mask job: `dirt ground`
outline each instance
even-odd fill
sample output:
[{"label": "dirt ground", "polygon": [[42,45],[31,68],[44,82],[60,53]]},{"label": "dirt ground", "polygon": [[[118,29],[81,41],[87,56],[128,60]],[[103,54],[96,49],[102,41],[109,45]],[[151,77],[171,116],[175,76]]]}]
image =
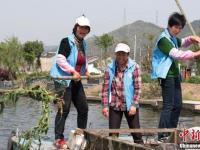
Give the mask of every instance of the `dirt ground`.
[{"label": "dirt ground", "polygon": [[[200,101],[200,84],[194,84],[186,83],[182,83],[182,90],[183,100],[196,100]],[[86,88],[85,90],[87,97],[88,95],[91,96],[101,96],[102,85],[100,84],[98,85],[97,85],[90,87]],[[142,99],[150,99],[155,98],[150,92],[152,92],[152,86],[147,83],[143,83],[142,90]],[[159,86],[158,86],[154,89],[153,93],[155,90],[155,92],[159,90]],[[158,97],[156,96],[157,99]]]},{"label": "dirt ground", "polygon": [[200,101],[200,84],[194,84],[186,83],[182,83],[182,91],[183,99],[186,100],[196,100]]}]

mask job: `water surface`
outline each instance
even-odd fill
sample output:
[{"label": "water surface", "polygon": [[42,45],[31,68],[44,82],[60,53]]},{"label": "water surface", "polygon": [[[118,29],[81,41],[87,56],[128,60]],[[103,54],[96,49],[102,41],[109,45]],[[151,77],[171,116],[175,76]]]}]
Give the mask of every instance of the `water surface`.
[{"label": "water surface", "polygon": [[[37,122],[38,118],[40,117],[41,103],[41,102],[27,98],[22,97],[19,100],[16,104],[16,106],[6,106],[2,114],[0,114],[0,150],[6,150],[8,137],[13,129],[14,131],[17,127],[19,130],[24,130],[34,126]],[[101,108],[102,108],[100,103],[89,103],[89,108],[88,127],[91,128],[108,128],[108,120],[104,117],[102,116],[101,112]],[[155,111],[150,107],[141,107],[140,112],[140,120],[141,126],[142,128],[146,128],[157,127],[160,113],[159,111]],[[184,112],[181,114],[180,121],[183,126],[187,127],[187,128],[200,125],[200,116],[197,114],[193,114],[190,112]],[[71,104],[71,109],[65,125],[65,131],[64,133],[67,138],[69,131],[75,128],[76,126],[76,117],[77,115],[75,107]],[[56,109],[52,104],[51,108],[50,119],[49,130],[47,134],[50,140],[54,141],[54,120],[56,113]],[[124,128],[129,127],[128,126],[124,116],[123,118],[121,126],[122,127]]]}]

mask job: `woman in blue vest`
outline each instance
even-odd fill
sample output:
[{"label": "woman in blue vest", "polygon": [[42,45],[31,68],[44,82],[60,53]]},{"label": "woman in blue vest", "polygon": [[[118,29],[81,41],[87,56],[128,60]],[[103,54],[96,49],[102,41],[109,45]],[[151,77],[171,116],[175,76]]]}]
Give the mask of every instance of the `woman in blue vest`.
[{"label": "woman in blue vest", "polygon": [[[109,117],[109,128],[112,129],[119,129],[120,127],[121,122],[123,114],[124,114],[127,120],[130,129],[131,128],[140,128],[139,117],[139,104],[138,102],[140,97],[141,91],[141,83],[140,70],[138,64],[133,60],[129,58],[129,55],[130,49],[128,45],[123,43],[119,43],[116,47],[115,49],[116,59],[113,60],[111,64],[109,64],[106,71],[105,70],[104,82],[102,92],[102,103],[103,107],[102,112],[105,117]],[[137,133],[132,134],[135,143],[143,143],[142,136],[138,133]]]},{"label": "woman in blue vest", "polygon": [[55,81],[55,85],[57,89],[61,85],[66,87],[64,92],[63,99],[63,104],[62,109],[64,110],[59,109],[56,115],[55,122],[55,145],[61,148],[66,144],[63,133],[64,132],[65,122],[69,112],[70,108],[71,101],[73,102],[78,114],[77,120],[77,124],[78,128],[82,128],[82,129],[86,128],[88,115],[88,105],[86,99],[85,93],[80,78],[81,75],[85,75],[89,77],[89,74],[87,70],[86,51],[85,53],[86,48],[86,44],[84,40],[85,36],[90,32],[90,23],[88,19],[84,15],[78,18],[77,18],[73,29],[73,33],[65,38],[62,39],[58,50],[56,56],[55,62],[52,67],[51,72],[51,76],[55,77],[64,76],[73,76],[74,80],[61,80]]},{"label": "woman in blue vest", "polygon": [[[196,44],[200,42],[200,38],[197,36],[189,36],[185,38],[181,39],[176,37],[182,30],[184,28],[186,21],[185,17],[181,14],[175,12],[169,17],[168,22],[168,27],[161,33],[156,42],[155,49],[153,50],[152,61],[152,78],[154,79],[158,78],[162,89],[163,106],[160,118],[159,128],[176,128],[178,123],[179,118],[182,105],[182,95],[180,81],[180,72],[178,60],[188,60],[200,56],[200,51],[194,52],[190,50],[182,50],[178,48],[182,47],[186,47],[192,44]],[[168,134],[162,134],[159,134],[158,138],[161,139],[168,136]]]}]

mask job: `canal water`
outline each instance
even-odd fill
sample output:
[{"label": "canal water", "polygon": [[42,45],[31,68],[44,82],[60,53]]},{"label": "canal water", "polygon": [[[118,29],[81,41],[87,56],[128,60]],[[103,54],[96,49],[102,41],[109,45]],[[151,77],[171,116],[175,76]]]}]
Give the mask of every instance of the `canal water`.
[{"label": "canal water", "polygon": [[[12,130],[19,129],[19,131],[27,129],[34,126],[37,122],[38,118],[40,117],[41,103],[41,102],[27,98],[23,98],[18,99],[20,100],[16,103],[16,106],[6,106],[2,114],[0,114],[0,150],[6,150],[8,138]],[[106,118],[102,116],[101,112],[101,108],[102,108],[100,103],[89,103],[89,111],[88,124],[88,128],[108,128],[108,121]],[[157,127],[159,119],[160,112],[159,111],[155,111],[150,107],[141,107],[140,112],[140,120],[141,126],[142,128],[146,128]],[[200,116],[197,114],[193,114],[190,112],[182,112],[180,119],[181,125],[187,127],[187,128],[200,125]],[[72,103],[71,108],[71,110],[67,119],[65,127],[65,136],[67,137],[70,130],[74,129],[76,126],[76,118],[77,114],[75,108]],[[56,112],[56,108],[52,104],[51,108],[49,130],[47,134],[47,138],[50,138],[48,139],[54,141],[54,120]],[[124,116],[122,122],[121,127],[127,128],[128,126]]]}]

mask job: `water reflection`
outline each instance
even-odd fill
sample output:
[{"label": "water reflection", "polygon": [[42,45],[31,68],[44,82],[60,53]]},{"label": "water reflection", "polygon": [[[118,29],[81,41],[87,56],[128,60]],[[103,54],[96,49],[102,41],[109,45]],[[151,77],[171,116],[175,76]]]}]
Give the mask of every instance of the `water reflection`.
[{"label": "water reflection", "polygon": [[[2,150],[6,149],[7,141],[8,138],[12,130],[19,128],[19,130],[24,130],[34,126],[36,124],[38,119],[40,115],[41,103],[34,100],[32,100],[28,98],[19,98],[21,99],[17,102],[16,106],[11,106],[5,107],[4,111],[3,112],[0,116],[0,150]],[[101,111],[102,106],[98,103],[89,103],[89,108],[88,127],[93,128],[108,128],[108,120],[104,117],[102,116]],[[159,119],[159,116],[160,112],[158,111],[154,111],[152,108],[148,107],[141,107],[140,112],[140,118],[141,126],[142,128],[146,128],[157,127]],[[193,114],[190,112],[184,112],[181,114],[180,121],[184,127],[188,127],[199,126],[200,122],[200,116],[197,115],[199,114]],[[76,118],[77,114],[75,109],[73,105],[71,105],[71,110],[65,126],[65,133],[66,137],[71,129],[75,129],[73,128],[76,127]],[[56,111],[54,106],[51,106],[50,121],[49,130],[47,136],[50,137],[50,140],[54,140],[54,120]],[[124,116],[123,118],[121,126],[122,127],[128,127],[128,126]]]}]

